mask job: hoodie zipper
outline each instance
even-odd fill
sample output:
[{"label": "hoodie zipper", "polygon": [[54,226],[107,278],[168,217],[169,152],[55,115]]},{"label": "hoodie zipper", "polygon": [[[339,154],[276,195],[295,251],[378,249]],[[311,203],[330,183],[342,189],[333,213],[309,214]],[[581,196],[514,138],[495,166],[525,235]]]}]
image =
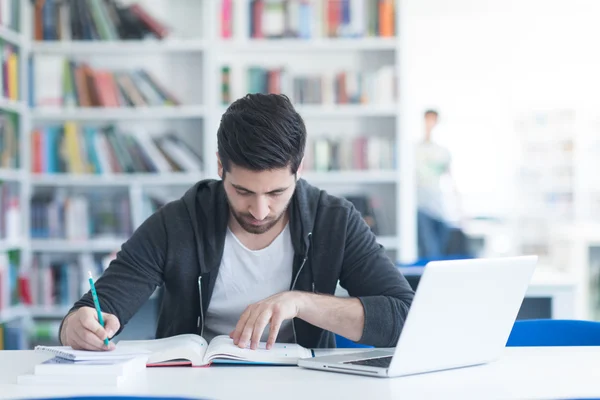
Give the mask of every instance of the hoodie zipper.
[{"label": "hoodie zipper", "polygon": [[202,291],[201,276],[198,277],[199,298],[200,312],[200,316],[198,317],[197,326],[200,330],[200,336],[203,336],[204,322],[203,299],[202,301]]},{"label": "hoodie zipper", "polygon": [[[301,265],[295,277],[290,290],[293,291],[295,287],[298,278],[307,260],[310,246],[310,240],[313,232],[309,232],[307,236],[308,237],[308,241],[309,243],[306,249],[304,257]],[[294,341],[296,344],[298,343],[297,338],[295,326],[295,319],[292,319],[292,327],[293,331]],[[314,293],[314,281],[312,284],[313,291]]]}]

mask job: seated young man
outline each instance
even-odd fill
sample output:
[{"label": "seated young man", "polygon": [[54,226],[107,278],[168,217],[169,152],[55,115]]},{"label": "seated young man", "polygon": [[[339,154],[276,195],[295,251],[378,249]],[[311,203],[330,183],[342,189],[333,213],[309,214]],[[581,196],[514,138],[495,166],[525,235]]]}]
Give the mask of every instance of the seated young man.
[{"label": "seated young man", "polygon": [[[219,334],[229,334],[237,346],[256,348],[259,341],[267,343],[267,349],[275,342],[297,343],[308,348],[335,347],[335,333],[359,343],[382,347],[395,347],[413,298],[413,290],[388,257],[361,216],[347,200],[332,196],[300,179],[307,134],[303,120],[284,95],[249,94],[233,103],[223,115],[218,132],[218,169],[221,180],[203,180],[191,187],[182,198],[167,204],[147,219],[124,244],[108,268],[95,284],[106,327],[99,324],[90,292],[76,302],[61,323],[60,342],[76,349],[105,350],[104,339],[115,336],[160,285],[164,288],[156,335],[157,339],[186,333],[200,334],[208,340]],[[338,282],[350,293],[348,298],[333,297]]]}]

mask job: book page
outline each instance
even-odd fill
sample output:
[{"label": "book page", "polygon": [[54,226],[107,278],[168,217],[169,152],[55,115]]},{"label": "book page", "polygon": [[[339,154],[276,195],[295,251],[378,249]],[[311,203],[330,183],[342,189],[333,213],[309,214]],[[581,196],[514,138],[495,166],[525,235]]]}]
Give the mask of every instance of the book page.
[{"label": "book page", "polygon": [[208,344],[204,338],[195,334],[184,334],[166,338],[150,340],[128,340],[117,342],[117,349],[125,348],[130,349],[135,348],[147,350],[151,352],[148,359],[148,364],[158,364],[178,360],[189,360],[193,366],[198,366],[205,365],[204,357]]},{"label": "book page", "polygon": [[214,360],[223,359],[251,362],[273,364],[277,364],[296,365],[299,358],[309,358],[313,356],[311,351],[299,345],[286,343],[275,343],[271,349],[267,350],[265,342],[260,342],[257,349],[253,350],[248,347],[243,349],[233,344],[233,340],[228,335],[221,335],[214,338],[209,345],[205,358],[206,364]]}]

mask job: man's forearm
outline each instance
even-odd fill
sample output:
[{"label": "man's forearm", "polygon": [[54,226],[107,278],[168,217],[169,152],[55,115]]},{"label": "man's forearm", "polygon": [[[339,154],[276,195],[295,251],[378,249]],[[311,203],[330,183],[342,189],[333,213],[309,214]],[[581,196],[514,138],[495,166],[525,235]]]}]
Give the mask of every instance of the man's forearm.
[{"label": "man's forearm", "polygon": [[364,327],[364,309],[360,300],[356,298],[341,298],[333,296],[302,292],[296,292],[300,299],[300,304],[298,318],[323,329],[333,332],[353,341],[357,341],[361,339]]}]

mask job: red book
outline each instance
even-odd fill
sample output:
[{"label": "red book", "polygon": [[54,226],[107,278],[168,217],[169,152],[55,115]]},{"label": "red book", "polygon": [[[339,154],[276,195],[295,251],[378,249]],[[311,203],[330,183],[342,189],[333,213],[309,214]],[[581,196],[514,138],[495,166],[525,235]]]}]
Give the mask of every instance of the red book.
[{"label": "red book", "polygon": [[169,29],[165,25],[161,23],[153,17],[140,5],[136,3],[130,6],[130,11],[142,21],[148,28],[151,32],[161,39],[165,37],[169,33]]}]

